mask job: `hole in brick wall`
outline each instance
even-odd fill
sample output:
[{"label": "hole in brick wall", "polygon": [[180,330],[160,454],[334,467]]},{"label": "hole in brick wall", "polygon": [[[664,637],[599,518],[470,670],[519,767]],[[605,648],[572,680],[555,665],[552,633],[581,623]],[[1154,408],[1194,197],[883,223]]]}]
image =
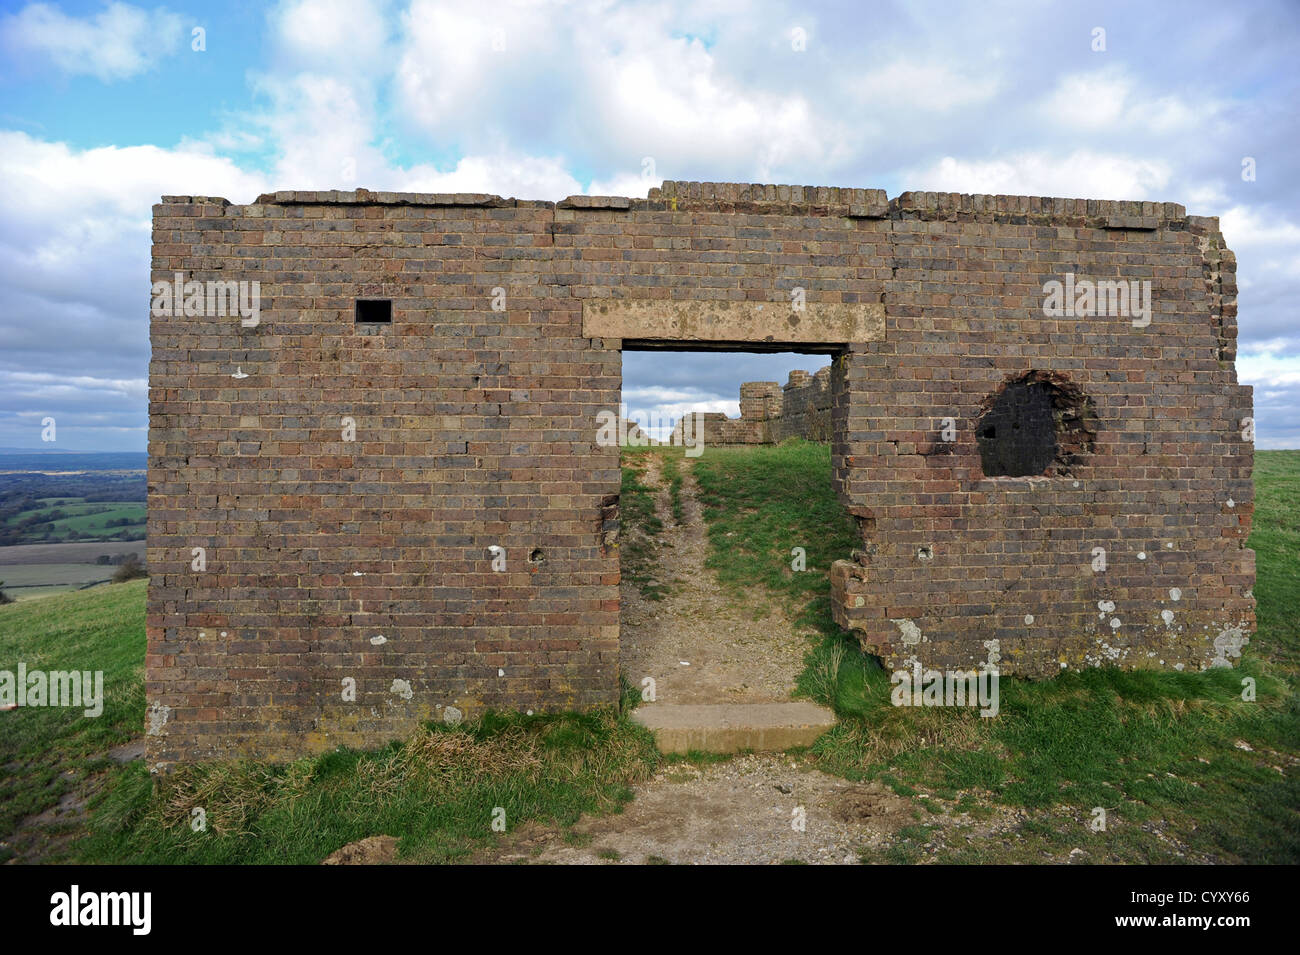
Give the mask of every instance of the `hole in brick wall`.
[{"label": "hole in brick wall", "polygon": [[544,562],[545,556],[541,549],[533,549],[528,556],[528,562],[531,564],[540,564]]},{"label": "hole in brick wall", "polygon": [[1063,374],[1038,371],[1006,379],[999,390],[985,399],[976,428],[976,436],[984,475],[1016,477],[1068,474],[1083,456],[1092,452],[1095,443],[1096,421],[1090,399]]},{"label": "hole in brick wall", "polygon": [[380,299],[357,299],[355,309],[355,323],[360,324],[383,324],[392,322],[392,300]]}]

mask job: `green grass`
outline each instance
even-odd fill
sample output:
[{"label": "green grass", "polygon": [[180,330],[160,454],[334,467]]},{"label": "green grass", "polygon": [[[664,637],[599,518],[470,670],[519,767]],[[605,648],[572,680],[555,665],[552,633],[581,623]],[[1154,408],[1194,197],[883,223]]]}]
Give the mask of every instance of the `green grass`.
[{"label": "green grass", "polygon": [[104,671],[104,708],[101,716],[87,719],[79,708],[25,707],[0,714],[0,843],[7,842],[23,818],[49,809],[89,775],[104,769],[104,752],[141,734],[145,702],[143,668],[145,646],[143,612],[147,581],[138,581],[89,591],[0,606],[0,669],[15,672],[20,661],[29,669]]},{"label": "green grass", "polygon": [[[399,859],[415,862],[462,861],[501,838],[491,828],[495,817],[503,818],[508,833],[527,820],[569,827],[583,814],[615,812],[632,797],[631,785],[651,773],[658,760],[649,735],[609,710],[588,714],[537,716],[488,714],[476,722],[453,728],[432,724],[409,739],[372,752],[344,749],[282,765],[254,762],[219,762],[186,766],[155,783],[139,762],[120,769],[112,786],[95,807],[91,833],[76,847],[82,861],[123,863],[312,864],[347,844],[375,834],[397,835]],[[194,809],[203,809],[207,829],[193,832]]]},{"label": "green grass", "polygon": [[[828,571],[831,560],[848,556],[858,541],[831,488],[829,448],[794,442],[775,447],[713,451],[695,464],[713,551],[708,564],[739,593],[757,583],[823,634],[822,643],[809,654],[799,690],[835,708],[842,721],[812,749],[817,767],[854,780],[880,779],[900,792],[919,790],[956,801],[975,793],[979,803],[1040,812],[1074,806],[1076,834],[1110,859],[1121,861],[1179,861],[1166,835],[1197,853],[1224,861],[1300,862],[1300,789],[1294,768],[1300,756],[1300,700],[1295,691],[1300,626],[1300,452],[1258,452],[1255,524],[1250,544],[1257,552],[1258,631],[1237,669],[1187,673],[1103,669],[1069,673],[1048,682],[1001,679],[1001,712],[995,719],[981,719],[974,710],[893,707],[887,673],[836,626],[830,616]],[[1094,806],[1107,807],[1112,823],[1105,833],[1092,833],[1085,825]],[[988,845],[949,851],[948,861],[990,861]],[[790,572],[792,546],[807,548],[807,571]],[[1241,701],[1243,676],[1258,680],[1258,701]],[[917,856],[916,846],[901,838],[893,862]],[[1029,834],[1027,844],[1044,853],[1051,841]]]},{"label": "green grass", "polygon": [[[695,461],[694,470],[712,550],[705,564],[716,572],[721,581],[739,591],[758,587],[789,600],[802,612],[798,622],[831,636],[840,634],[830,618],[828,575],[832,561],[845,558],[859,545],[852,522],[829,490],[830,447],[793,440],[778,446],[709,449]],[[802,548],[806,570],[794,570],[795,548]]]},{"label": "green grass", "polygon": [[621,453],[621,490],[619,506],[621,524],[619,538],[620,569],[622,577],[637,586],[643,597],[650,600],[661,600],[669,592],[669,585],[657,577],[659,570],[660,536],[663,530],[663,521],[656,515],[655,500],[656,489],[643,481],[653,452],[648,449],[624,449]]}]

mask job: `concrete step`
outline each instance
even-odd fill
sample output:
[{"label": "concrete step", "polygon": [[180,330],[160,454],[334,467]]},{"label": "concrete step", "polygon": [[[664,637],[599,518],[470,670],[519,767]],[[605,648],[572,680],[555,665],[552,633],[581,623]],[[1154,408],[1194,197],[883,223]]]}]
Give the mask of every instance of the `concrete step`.
[{"label": "concrete step", "polygon": [[745,750],[771,751],[809,745],[834,725],[835,717],[831,710],[810,702],[790,702],[738,704],[668,704],[658,703],[643,705],[633,711],[632,720],[653,731],[659,751],[666,753],[683,753],[693,750],[715,753],[733,753]]}]

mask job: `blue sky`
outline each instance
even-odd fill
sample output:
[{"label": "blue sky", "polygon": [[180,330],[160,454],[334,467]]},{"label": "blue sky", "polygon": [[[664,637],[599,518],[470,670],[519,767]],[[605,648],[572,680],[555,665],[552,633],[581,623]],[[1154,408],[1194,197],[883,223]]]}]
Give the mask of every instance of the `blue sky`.
[{"label": "blue sky", "polygon": [[[297,0],[156,6],[121,3],[1,3],[0,9],[0,419],[0,446],[41,447],[40,419],[55,416],[60,448],[143,450],[147,425],[149,216],[160,194],[216,194],[242,204],[271,189],[356,188],[484,192],[554,200],[578,192],[640,196],[660,179],[763,181],[905,189],[1175,201],[1200,215],[1217,215],[1239,262],[1239,377],[1255,387],[1258,447],[1300,447],[1300,334],[1295,305],[1300,288],[1300,3],[1139,3],[786,3],[757,0],[612,3]],[[816,368],[823,360],[699,354],[664,364],[625,355],[625,402],[665,414],[689,406],[734,413],[741,380],[782,380],[790,367]],[[1246,158],[1254,160],[1254,180],[1241,176]]]}]

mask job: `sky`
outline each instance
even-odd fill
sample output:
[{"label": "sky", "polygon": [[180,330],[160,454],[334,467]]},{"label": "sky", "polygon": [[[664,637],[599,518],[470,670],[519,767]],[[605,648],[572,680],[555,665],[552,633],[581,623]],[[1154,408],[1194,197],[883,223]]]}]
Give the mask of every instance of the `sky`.
[{"label": "sky", "polygon": [[[150,208],[164,194],[214,195],[242,204],[277,188],[489,193],[549,201],[580,193],[641,197],[662,179],[788,183],[910,190],[1173,201],[1197,215],[1217,215],[1239,265],[1239,379],[1254,386],[1258,448],[1300,448],[1300,207],[1300,2],[1156,2],[792,3],[751,0],[656,2],[474,2],[302,0],[153,5],[0,2],[0,447],[41,447],[42,419],[55,417],[58,448],[142,451],[146,449]],[[669,416],[689,407],[737,414],[740,381],[785,379],[790,368],[817,369],[823,357],[698,354],[663,361],[625,354],[624,400],[631,408]]]}]

